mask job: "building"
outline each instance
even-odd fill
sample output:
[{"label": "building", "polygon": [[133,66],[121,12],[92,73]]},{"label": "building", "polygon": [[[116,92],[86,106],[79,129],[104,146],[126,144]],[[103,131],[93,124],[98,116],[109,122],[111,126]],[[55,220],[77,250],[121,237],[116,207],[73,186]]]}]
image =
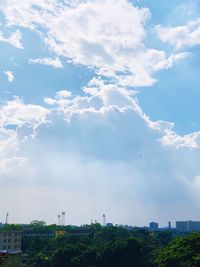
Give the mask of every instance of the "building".
[{"label": "building", "polygon": [[66,230],[66,235],[73,236],[85,237],[89,235],[91,232],[91,230],[89,229],[87,229],[80,227],[76,229],[71,229],[67,231]]},{"label": "building", "polygon": [[183,232],[181,233],[188,232],[195,232],[200,231],[200,221],[177,221],[176,224],[176,228],[178,232]]},{"label": "building", "polygon": [[45,230],[44,228],[44,230],[30,229],[24,229],[23,231],[23,235],[24,237],[39,238],[46,239],[50,239],[54,237],[54,231],[49,230]]},{"label": "building", "polygon": [[150,230],[158,230],[158,226],[159,226],[157,222],[150,222],[149,225]]},{"label": "building", "polygon": [[21,243],[22,233],[21,231],[11,230],[2,230],[4,229],[0,230],[0,251],[6,251],[10,252],[10,251],[14,252],[19,251],[17,252],[21,251]]}]

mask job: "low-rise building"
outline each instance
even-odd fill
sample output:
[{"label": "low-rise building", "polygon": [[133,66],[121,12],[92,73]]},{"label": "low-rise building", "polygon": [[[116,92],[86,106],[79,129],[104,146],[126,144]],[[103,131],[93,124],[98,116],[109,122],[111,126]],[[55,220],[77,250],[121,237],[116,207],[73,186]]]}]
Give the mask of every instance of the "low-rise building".
[{"label": "low-rise building", "polygon": [[13,252],[17,251],[21,251],[21,244],[22,232],[20,231],[11,230],[7,230],[1,229],[0,232],[0,251],[13,251]]},{"label": "low-rise building", "polygon": [[81,228],[73,229],[66,231],[66,235],[74,236],[78,236],[82,237],[87,236],[91,233],[91,230],[90,229],[86,229],[79,227]]},{"label": "low-rise building", "polygon": [[26,237],[36,238],[49,239],[54,237],[54,231],[47,230],[43,229],[45,230],[28,229],[24,229],[26,230],[23,230],[23,236]]}]

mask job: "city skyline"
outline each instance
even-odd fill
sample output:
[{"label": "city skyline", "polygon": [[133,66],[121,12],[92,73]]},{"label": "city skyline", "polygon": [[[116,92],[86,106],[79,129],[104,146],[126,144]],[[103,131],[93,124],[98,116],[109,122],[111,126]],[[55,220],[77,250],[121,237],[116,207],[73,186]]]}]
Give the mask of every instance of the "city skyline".
[{"label": "city skyline", "polygon": [[68,211],[66,217],[70,224],[81,224],[93,218],[101,221],[102,214],[106,214],[111,222],[126,224],[144,225],[153,219],[163,225],[169,221],[193,219],[198,220],[200,205],[200,115],[199,51],[200,39],[200,3],[196,0],[171,0],[159,4],[154,0],[8,0],[0,0],[0,88],[0,217],[4,218],[8,211],[10,215],[10,222],[30,222],[32,218],[40,219],[45,218],[48,224],[55,222],[60,210]]}]

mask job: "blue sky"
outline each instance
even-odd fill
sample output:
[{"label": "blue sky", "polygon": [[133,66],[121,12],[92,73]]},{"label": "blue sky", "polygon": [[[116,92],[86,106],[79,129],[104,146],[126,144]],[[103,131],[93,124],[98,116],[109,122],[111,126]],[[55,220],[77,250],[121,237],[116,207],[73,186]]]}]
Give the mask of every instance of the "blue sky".
[{"label": "blue sky", "polygon": [[74,224],[89,223],[91,219],[102,222],[102,214],[107,214],[107,220],[117,224],[145,225],[154,220],[166,225],[169,220],[198,219],[200,176],[199,160],[200,156],[200,122],[199,115],[200,103],[199,60],[200,30],[199,1],[169,1],[158,4],[155,0],[137,0],[133,1],[121,0],[76,0],[20,0],[2,0],[0,4],[0,104],[0,215],[3,221],[6,212],[10,211],[10,222],[29,222],[33,219],[42,219],[50,223],[56,223],[58,214],[63,210],[67,212],[67,223]]}]

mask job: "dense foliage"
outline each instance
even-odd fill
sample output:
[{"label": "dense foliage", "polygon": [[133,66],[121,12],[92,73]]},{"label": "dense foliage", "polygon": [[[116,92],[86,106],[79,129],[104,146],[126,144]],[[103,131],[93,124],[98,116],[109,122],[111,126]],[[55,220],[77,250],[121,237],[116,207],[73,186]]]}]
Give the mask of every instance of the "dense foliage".
[{"label": "dense foliage", "polygon": [[200,265],[200,233],[195,233],[197,234],[192,234],[188,236],[174,239],[171,243],[161,250],[159,252],[156,259],[157,265],[160,267],[172,267],[170,266],[177,267],[199,267]]},{"label": "dense foliage", "polygon": [[24,253],[28,254],[28,261],[27,266],[32,267],[36,266],[39,267],[111,267],[134,267],[156,266],[155,263],[153,251],[158,248],[160,248],[169,243],[171,239],[171,234],[167,232],[158,233],[154,235],[147,231],[143,230],[139,230],[130,231],[123,227],[102,227],[99,224],[88,226],[88,234],[84,237],[68,234],[67,235],[49,239],[44,238],[23,237],[22,248]]},{"label": "dense foliage", "polygon": [[[23,253],[28,255],[27,267],[32,267],[195,267],[200,266],[200,233],[196,233],[181,237],[174,238],[169,231],[163,232],[152,233],[148,231],[139,229],[129,230],[123,227],[102,227],[98,224],[84,227],[88,230],[86,237],[72,234],[77,228],[65,227],[66,235],[55,238],[27,237],[23,237],[22,244]],[[56,230],[56,226],[47,226],[38,224],[34,225],[34,229],[47,229]]]}]

